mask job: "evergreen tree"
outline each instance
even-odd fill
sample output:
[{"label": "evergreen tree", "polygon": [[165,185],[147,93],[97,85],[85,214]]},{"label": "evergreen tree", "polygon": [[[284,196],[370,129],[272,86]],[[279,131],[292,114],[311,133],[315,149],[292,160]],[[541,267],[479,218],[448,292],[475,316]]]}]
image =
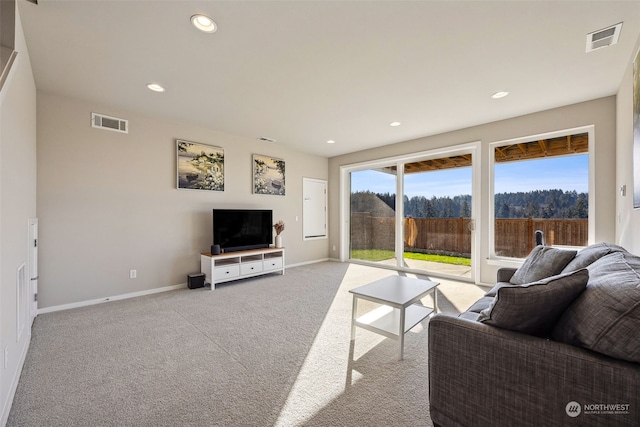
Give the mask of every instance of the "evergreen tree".
[{"label": "evergreen tree", "polygon": [[528,202],[523,214],[524,218],[535,218],[539,217],[539,210],[537,204],[533,202]]},{"label": "evergreen tree", "polygon": [[581,193],[578,197],[575,204],[574,209],[574,218],[588,218],[588,202],[585,194]]},{"label": "evergreen tree", "polygon": [[426,215],[425,217],[429,218],[433,218],[437,217],[437,215],[436,206],[434,202],[435,196],[434,199],[430,200],[426,200]]},{"label": "evergreen tree", "polygon": [[466,197],[462,199],[460,210],[460,217],[466,218],[470,218],[471,216],[471,210],[468,202]]},{"label": "evergreen tree", "polygon": [[444,218],[451,218],[455,216],[454,211],[453,202],[451,198],[447,196],[443,199],[442,216]]},{"label": "evergreen tree", "polygon": [[[588,194],[574,191],[565,191],[557,190],[538,190],[530,192],[501,193],[494,196],[496,218],[579,218],[584,219],[588,218]],[[416,218],[453,218],[460,217],[469,218],[471,214],[471,195],[459,195],[452,198],[448,196],[440,197],[432,196],[429,200],[424,196],[416,196],[412,197],[404,196],[404,215]],[[395,211],[395,194],[390,193],[373,193],[369,191],[353,192],[351,198],[352,212],[375,212],[375,207],[372,200],[378,199]]]},{"label": "evergreen tree", "polygon": [[503,202],[501,206],[499,211],[498,218],[511,218],[511,210],[509,206],[506,202]]}]

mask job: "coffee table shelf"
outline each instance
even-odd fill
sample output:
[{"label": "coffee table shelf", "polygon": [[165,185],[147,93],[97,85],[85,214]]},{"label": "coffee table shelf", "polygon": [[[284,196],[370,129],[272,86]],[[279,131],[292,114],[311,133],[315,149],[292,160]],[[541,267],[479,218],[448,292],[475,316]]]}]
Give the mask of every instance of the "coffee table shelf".
[{"label": "coffee table shelf", "polygon": [[[387,306],[381,306],[355,320],[355,325],[362,328],[385,336],[396,340],[398,336],[400,317],[400,310]],[[405,313],[405,323],[404,332],[406,333],[427,317],[434,312],[433,308],[414,304],[406,308]],[[369,322],[372,317],[376,319]],[[390,312],[388,308],[392,309]],[[374,314],[374,316],[369,315]]]},{"label": "coffee table shelf", "polygon": [[[359,327],[399,341],[399,360],[403,360],[404,348],[404,335],[419,323],[431,314],[437,312],[437,299],[436,288],[440,283],[400,276],[390,276],[385,278],[348,291],[353,294],[351,340],[355,341],[355,328]],[[357,318],[357,304],[359,299],[367,300],[381,305],[375,309]],[[433,299],[433,307],[425,307],[419,303],[421,299],[430,294]]]}]

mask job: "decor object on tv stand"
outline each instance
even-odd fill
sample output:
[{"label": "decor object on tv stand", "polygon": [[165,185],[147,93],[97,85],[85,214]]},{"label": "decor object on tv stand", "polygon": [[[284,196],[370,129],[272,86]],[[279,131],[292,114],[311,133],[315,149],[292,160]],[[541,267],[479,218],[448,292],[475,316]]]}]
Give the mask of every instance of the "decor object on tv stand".
[{"label": "decor object on tv stand", "polygon": [[281,248],[283,247],[281,234],[284,230],[285,229],[285,225],[283,220],[280,220],[275,224],[273,226],[276,232],[275,241],[275,247],[277,248]]},{"label": "decor object on tv stand", "polygon": [[269,248],[240,251],[236,251],[214,255],[210,253],[201,253],[201,272],[206,276],[206,282],[211,285],[211,290],[215,289],[216,284],[272,273],[279,273],[284,275],[285,271],[285,265],[284,261],[285,253],[285,249]]}]

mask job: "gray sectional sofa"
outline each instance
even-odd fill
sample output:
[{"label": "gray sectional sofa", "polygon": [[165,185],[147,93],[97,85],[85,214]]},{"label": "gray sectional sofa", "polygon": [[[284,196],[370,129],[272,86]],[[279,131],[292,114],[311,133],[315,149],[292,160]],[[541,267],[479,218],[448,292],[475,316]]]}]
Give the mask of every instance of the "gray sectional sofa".
[{"label": "gray sectional sofa", "polygon": [[497,285],[459,317],[442,314],[435,315],[429,322],[429,393],[431,418],[437,426],[640,426],[640,258],[615,245],[600,242],[576,252],[541,246],[535,248],[519,269],[499,269]]}]

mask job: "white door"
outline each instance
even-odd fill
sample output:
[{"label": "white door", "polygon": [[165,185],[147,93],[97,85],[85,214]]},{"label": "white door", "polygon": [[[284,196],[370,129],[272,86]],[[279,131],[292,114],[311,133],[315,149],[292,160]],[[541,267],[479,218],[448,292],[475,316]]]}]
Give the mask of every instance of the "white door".
[{"label": "white door", "polygon": [[303,236],[306,241],[308,239],[327,238],[327,181],[323,180],[307,178],[303,178]]},{"label": "white door", "polygon": [[30,308],[30,323],[32,323],[37,314],[38,305],[37,301],[38,285],[38,218],[29,218],[29,263],[30,297],[31,301]]}]

